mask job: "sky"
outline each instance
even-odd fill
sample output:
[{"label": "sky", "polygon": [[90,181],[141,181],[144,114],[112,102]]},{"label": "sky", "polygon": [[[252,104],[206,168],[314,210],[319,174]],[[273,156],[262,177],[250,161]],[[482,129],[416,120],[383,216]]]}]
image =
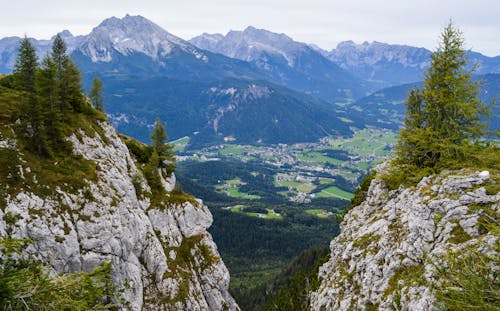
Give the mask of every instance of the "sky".
[{"label": "sky", "polygon": [[103,20],[111,16],[122,17],[126,14],[143,16],[153,21],[171,33],[184,39],[189,39],[204,32],[225,34],[230,30],[241,30],[250,25],[280,33],[285,33],[297,41],[315,44],[324,49],[331,50],[341,41],[352,40],[357,43],[377,41],[395,44],[405,44],[434,50],[437,45],[440,31],[450,19],[463,31],[467,48],[492,56],[500,55],[500,0],[494,0],[341,0],[159,0],[4,0],[1,6],[0,17],[0,37],[26,35],[39,39],[46,39],[67,28],[75,35],[87,34]]}]

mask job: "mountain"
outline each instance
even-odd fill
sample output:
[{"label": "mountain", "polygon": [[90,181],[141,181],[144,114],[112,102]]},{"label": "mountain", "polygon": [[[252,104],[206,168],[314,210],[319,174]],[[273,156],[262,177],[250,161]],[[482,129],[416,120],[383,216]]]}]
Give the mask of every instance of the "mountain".
[{"label": "mountain", "polygon": [[203,34],[190,40],[190,42],[200,48],[252,63],[270,78],[292,89],[316,96],[328,101],[341,101],[362,96],[367,85],[330,61],[307,44],[297,42],[284,34],[279,34],[249,26],[244,31],[230,31],[225,36],[218,34]]},{"label": "mountain", "polygon": [[228,140],[240,143],[281,143],[314,141],[327,135],[347,135],[351,133],[348,123],[338,118],[334,108],[321,101],[278,85],[254,64],[197,48],[192,44],[170,34],[155,24],[140,16],[127,16],[121,19],[113,18],[105,20],[91,32],[73,52],[72,56],[82,70],[87,83],[96,72],[105,83],[106,108],[112,122],[120,131],[144,141],[149,141],[150,126],[157,115],[165,121],[168,132],[174,137],[192,136],[191,147],[199,147],[208,144]]},{"label": "mountain", "polygon": [[374,178],[367,190],[365,200],[346,214],[341,225],[341,233],[330,244],[330,258],[319,270],[319,284],[310,295],[309,310],[430,310],[437,309],[444,310],[473,309],[492,310],[497,306],[499,285],[496,275],[500,255],[499,218],[500,194],[498,190],[498,172],[461,170],[423,178],[417,186],[389,190],[381,178]]},{"label": "mountain", "polygon": [[[359,78],[376,83],[381,86],[391,86],[419,81],[423,80],[423,76],[429,66],[430,62],[431,51],[424,48],[420,48],[404,45],[390,44],[377,42],[357,44],[352,41],[346,41],[338,44],[337,48],[328,52],[323,50],[323,54],[342,68]],[[467,54],[470,64],[478,63],[477,74],[500,73],[500,56],[494,57],[488,57],[476,52],[470,51]]]},{"label": "mountain", "polygon": [[169,133],[175,138],[186,136],[191,136],[190,148],[201,147],[208,144],[230,141],[241,144],[265,144],[315,141],[327,135],[350,135],[352,123],[362,129],[368,121],[354,112],[351,118],[339,107],[331,105],[314,98],[265,81],[249,81],[232,79],[214,82],[204,82],[182,81],[162,77],[142,78],[104,77],[106,103],[106,109],[112,123],[121,131],[145,141],[149,139],[150,126],[156,115],[164,120]]},{"label": "mountain", "polygon": [[[18,37],[8,37],[0,39],[0,73],[10,73],[14,66],[16,59],[19,45],[22,38]],[[38,40],[30,37],[30,41],[35,48],[37,55],[40,61],[48,52],[49,54],[55,36],[48,40]],[[65,30],[59,33],[65,41],[69,51],[73,50],[81,43],[85,36],[74,36],[67,30]]]},{"label": "mountain", "polygon": [[[67,116],[64,126],[67,141],[72,148],[65,153],[55,153],[50,157],[36,155],[28,145],[29,137],[16,120],[27,112],[22,109],[25,99],[21,93],[0,86],[0,106],[2,113],[0,119],[0,238],[29,239],[31,244],[21,249],[19,255],[32,257],[47,264],[51,276],[80,271],[91,271],[102,264],[109,263],[115,294],[114,300],[103,302],[116,304],[116,309],[141,310],[240,310],[228,291],[229,274],[207,229],[212,223],[212,215],[202,201],[177,190],[175,174],[159,169],[159,185],[154,186],[147,177],[146,168],[126,147],[132,143],[137,151],[145,147],[129,139],[123,141],[102,114],[87,106],[82,113],[73,112]],[[2,274],[2,284],[7,287],[11,281],[13,274]],[[2,270],[13,263],[4,260],[4,253],[0,263]],[[42,292],[49,295],[51,288]],[[37,291],[36,285],[29,291]]]},{"label": "mountain", "polygon": [[157,25],[142,16],[132,16],[128,15],[121,19],[114,17],[105,20],[93,30],[73,52],[72,56],[85,74],[90,75],[97,72],[102,75],[164,76],[182,80],[203,81],[227,78],[255,79],[262,78],[250,64],[199,49],[188,42],[171,34]]},{"label": "mountain", "polygon": [[[413,88],[422,86],[421,82],[404,84],[382,89],[356,101],[347,107],[363,113],[368,120],[379,120],[379,126],[397,129],[402,123],[404,119],[406,111],[405,102],[409,91]],[[473,77],[474,81],[479,82],[479,96],[485,104],[490,104],[492,100],[497,100],[500,93],[500,74],[487,74]],[[500,129],[500,106],[496,103],[492,108],[490,118],[489,126],[494,130]]]}]

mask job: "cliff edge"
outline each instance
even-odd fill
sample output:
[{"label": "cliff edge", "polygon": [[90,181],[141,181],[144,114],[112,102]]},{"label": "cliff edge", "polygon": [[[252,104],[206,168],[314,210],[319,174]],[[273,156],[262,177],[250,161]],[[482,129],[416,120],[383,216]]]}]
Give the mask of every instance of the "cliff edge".
[{"label": "cliff edge", "polygon": [[34,157],[22,147],[23,138],[16,136],[16,125],[14,114],[0,116],[2,122],[0,130],[0,151],[2,163],[0,187],[3,199],[0,203],[0,235],[11,238],[28,238],[34,241],[23,252],[47,263],[57,272],[89,271],[105,262],[111,262],[112,281],[116,286],[117,302],[121,309],[132,310],[240,310],[228,292],[229,274],[207,229],[212,224],[212,216],[201,200],[173,191],[175,184],[175,174],[160,173],[166,194],[162,200],[152,200],[151,191],[142,171],[114,129],[104,120],[99,121],[86,117],[79,118],[82,128],[77,128],[66,138],[72,145],[73,153],[63,158],[55,159]]},{"label": "cliff edge", "polygon": [[486,295],[493,304],[498,303],[500,259],[500,194],[498,190],[498,178],[493,178],[488,171],[476,172],[463,170],[443,173],[436,176],[425,177],[414,187],[389,190],[381,178],[372,180],[364,201],[347,213],[341,226],[341,234],[331,242],[331,258],[319,270],[320,287],[310,295],[310,310],[430,310],[434,308],[448,309],[450,303],[460,303],[462,299],[472,305],[481,303],[481,295]]}]

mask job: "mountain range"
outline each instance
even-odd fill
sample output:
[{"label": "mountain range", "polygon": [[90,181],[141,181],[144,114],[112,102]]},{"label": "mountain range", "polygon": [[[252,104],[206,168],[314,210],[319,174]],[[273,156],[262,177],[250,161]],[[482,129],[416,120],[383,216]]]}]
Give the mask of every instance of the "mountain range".
[{"label": "mountain range", "polygon": [[229,57],[246,61],[256,66],[270,78],[295,90],[311,94],[328,101],[344,100],[346,98],[355,98],[363,95],[367,86],[365,82],[330,61],[323,55],[305,43],[296,42],[285,34],[277,34],[266,30],[249,27],[242,31],[230,31],[224,36],[217,34],[203,34],[188,41],[202,49],[225,55]]},{"label": "mountain range", "polygon": [[[105,109],[118,130],[143,141],[149,141],[149,132],[156,116],[166,122],[167,129],[173,138],[190,136],[192,148],[226,140],[242,143],[287,143],[313,141],[327,135],[349,135],[352,127],[362,128],[367,125],[396,128],[400,125],[399,118],[391,118],[386,112],[392,109],[383,99],[370,106],[363,105],[376,99],[382,88],[420,80],[429,63],[431,51],[421,48],[375,42],[359,44],[345,41],[330,51],[295,41],[286,35],[250,27],[242,31],[231,31],[226,34],[203,34],[187,41],[170,33],[144,17],[127,15],[122,18],[113,17],[105,20],[85,36],[73,36],[67,29],[59,34],[66,40],[69,52],[83,73],[86,88],[95,74],[104,81]],[[0,40],[0,73],[7,73],[12,70],[21,37],[8,37]],[[488,57],[475,52],[468,52],[469,60],[479,64],[479,73],[500,73],[500,57]],[[40,59],[50,51],[52,40],[31,40]],[[405,112],[402,102],[407,93],[403,86],[398,94],[397,113]],[[499,89],[484,89],[484,94],[497,95]],[[487,78],[497,78],[491,75],[482,75]]]},{"label": "mountain range", "polygon": [[[352,41],[346,41],[338,44],[336,48],[329,51],[318,49],[317,50],[333,62],[354,75],[362,79],[367,80],[382,86],[391,86],[419,81],[421,81],[425,72],[429,67],[432,51],[427,49],[404,45],[392,44],[377,42],[357,44]],[[500,56],[493,57],[489,57],[473,51],[468,51],[467,54],[469,64],[477,64],[476,74],[500,73]]]}]

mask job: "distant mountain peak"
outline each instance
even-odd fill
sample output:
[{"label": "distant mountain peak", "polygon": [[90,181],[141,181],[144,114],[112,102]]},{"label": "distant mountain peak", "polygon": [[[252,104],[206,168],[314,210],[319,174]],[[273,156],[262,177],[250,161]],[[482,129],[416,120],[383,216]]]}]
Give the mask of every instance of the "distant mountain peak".
[{"label": "distant mountain peak", "polygon": [[73,37],[73,34],[68,30],[66,29],[62,31],[58,34],[63,38],[68,38]]},{"label": "distant mountain peak", "polygon": [[113,52],[115,51],[123,55],[128,55],[132,53],[142,53],[156,60],[162,57],[169,55],[175,47],[185,50],[195,50],[190,44],[182,39],[171,34],[153,22],[139,15],[133,16],[128,14],[122,18],[112,17],[105,20],[92,30],[81,47],[83,53],[91,58],[93,62],[110,62],[113,58]]}]

